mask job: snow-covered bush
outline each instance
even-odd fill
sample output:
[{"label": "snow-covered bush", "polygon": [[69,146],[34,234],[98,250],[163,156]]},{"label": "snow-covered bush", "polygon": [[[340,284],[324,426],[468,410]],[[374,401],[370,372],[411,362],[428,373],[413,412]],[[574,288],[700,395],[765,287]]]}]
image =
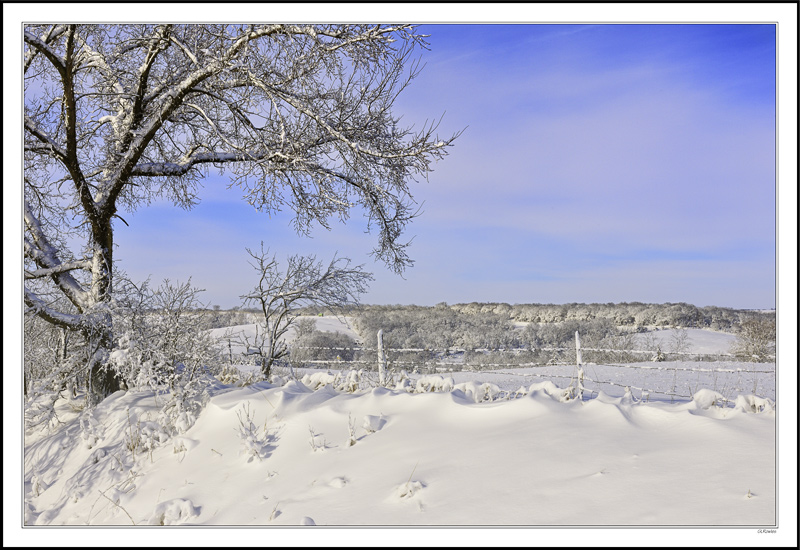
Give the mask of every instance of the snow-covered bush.
[{"label": "snow-covered bush", "polygon": [[498,399],[508,398],[508,392],[503,392],[497,385],[490,383],[482,383],[474,381],[467,382],[455,385],[453,389],[462,391],[477,403],[488,401],[494,401]]},{"label": "snow-covered bush", "polygon": [[320,371],[315,373],[307,374],[302,377],[301,382],[310,389],[315,390],[319,389],[327,385],[334,385],[338,377],[329,371],[325,372]]},{"label": "snow-covered bush", "polygon": [[85,379],[85,370],[88,364],[89,355],[87,342],[80,333],[56,327],[26,313],[23,320],[23,374],[24,418],[26,432],[43,428],[54,429],[62,425],[56,414],[55,404],[62,398],[72,400],[78,398],[78,389]]},{"label": "snow-covered bush", "polygon": [[[234,365],[224,365],[216,377],[219,381],[226,385],[235,385],[240,387],[244,387],[265,380],[261,372],[252,370],[242,371]],[[277,385],[283,385],[284,382],[275,383],[281,377],[276,374],[272,374],[269,381]]]},{"label": "snow-covered bush", "polygon": [[217,379],[222,383],[226,385],[235,385],[240,379],[242,374],[240,370],[234,365],[224,365],[220,371],[217,375]]},{"label": "snow-covered bush", "polygon": [[724,405],[727,401],[725,397],[717,392],[705,388],[699,390],[693,394],[692,401],[701,409],[708,409],[714,406],[720,407]]},{"label": "snow-covered bush", "polygon": [[80,434],[81,437],[84,441],[87,449],[91,449],[96,446],[98,442],[104,436],[104,427],[94,418],[93,409],[88,409],[83,412],[79,418],[79,424],[81,429]]},{"label": "snow-covered bush", "polygon": [[134,458],[140,453],[152,453],[156,448],[170,439],[171,435],[166,432],[164,427],[161,423],[152,421],[144,420],[140,417],[133,419],[130,410],[127,411],[128,417],[128,427],[124,436],[124,447],[129,450]]},{"label": "snow-covered bush", "polygon": [[775,407],[775,403],[770,398],[763,398],[753,395],[738,395],[734,404],[734,410],[738,410],[743,412],[756,413],[761,413],[774,411]]},{"label": "snow-covered bush", "polygon": [[247,463],[255,459],[261,460],[267,456],[268,452],[268,444],[267,428],[265,424],[262,434],[253,421],[253,417],[248,404],[245,404],[237,413],[237,417],[239,421],[238,430],[241,439],[242,447],[241,454],[247,456]]},{"label": "snow-covered bush", "polygon": [[55,404],[60,398],[60,394],[56,392],[45,393],[37,392],[36,397],[29,398],[25,403],[24,414],[25,431],[29,433],[41,429],[54,429],[58,426],[60,422],[56,413]]},{"label": "snow-covered bush", "polygon": [[172,284],[167,278],[158,289],[151,290],[147,281],[138,287],[129,282],[124,300],[118,300],[116,309],[118,333],[118,346],[110,355],[110,362],[118,371],[130,388],[150,387],[154,389],[165,384],[172,390],[189,382],[204,373],[217,373],[221,365],[219,350],[204,321],[205,316],[198,312],[201,306],[199,299],[200,289],[191,286],[191,282]]},{"label": "snow-covered bush", "polygon": [[294,367],[301,367],[306,363],[312,361],[348,362],[354,359],[356,343],[350,336],[339,332],[326,332],[314,330],[304,333],[293,341],[290,351],[290,360]]},{"label": "snow-covered bush", "polygon": [[454,380],[450,377],[445,377],[438,375],[431,375],[427,376],[424,376],[418,379],[414,390],[416,393],[435,392],[450,392],[454,387]]},{"label": "snow-covered bush", "polygon": [[330,371],[310,373],[303,376],[301,382],[310,389],[316,390],[329,385],[338,391],[353,393],[368,387],[375,387],[378,382],[370,380],[364,371],[360,370],[349,370],[334,374]]},{"label": "snow-covered bush", "polygon": [[184,434],[195,422],[201,411],[208,401],[209,397],[207,389],[212,383],[213,379],[202,377],[187,381],[182,385],[177,385],[172,391],[169,398],[163,406],[159,415],[159,423],[169,435]]}]

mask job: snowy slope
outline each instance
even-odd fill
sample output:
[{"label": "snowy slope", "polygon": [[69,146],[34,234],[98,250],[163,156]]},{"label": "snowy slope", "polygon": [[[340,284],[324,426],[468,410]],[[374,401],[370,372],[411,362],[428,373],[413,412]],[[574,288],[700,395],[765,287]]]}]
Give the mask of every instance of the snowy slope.
[{"label": "snowy slope", "polygon": [[[589,540],[540,538],[555,531],[537,532],[536,543],[527,535],[511,540],[498,535],[485,537],[484,545],[545,543],[552,545],[596,544],[615,527],[754,527],[748,533],[776,523],[776,364],[643,362],[624,366],[586,365],[584,400],[564,400],[565,388],[574,383],[577,367],[567,365],[425,375],[412,373],[410,379],[389,388],[375,387],[375,374],[367,374],[357,392],[342,391],[345,373],[298,369],[300,380],[276,379],[244,387],[215,383],[197,416],[184,418],[177,433],[170,433],[160,409],[170,398],[147,391],[120,392],[106,399],[91,415],[81,413],[79,402],[60,402],[61,425],[54,433],[42,432],[25,435],[23,521],[30,526],[144,526],[149,545],[170,539],[154,526],[255,526],[294,527],[278,540],[287,545],[301,544],[293,534],[326,527],[382,528],[371,544],[388,546],[401,538],[380,536],[390,526],[448,526],[445,537],[421,540],[420,544],[452,544],[457,527],[581,527],[582,534],[605,529]],[[318,329],[346,332],[351,328],[334,318],[316,318]],[[337,529],[314,541],[323,547],[343,532]],[[461,545],[474,545],[478,532],[470,530]],[[195,544],[209,544],[205,529]],[[215,544],[230,545],[234,540],[223,536]],[[176,542],[185,544],[186,530]],[[339,543],[353,546],[353,537]],[[619,534],[608,544],[619,544]]]},{"label": "snowy slope", "polygon": [[[736,336],[732,334],[706,329],[686,328],[687,337],[688,352],[699,354],[726,354],[730,353],[731,346],[736,340]],[[648,332],[647,335],[652,335],[661,346],[662,350],[666,351],[671,349],[670,347],[675,331],[674,329],[665,329]],[[643,335],[636,335],[640,338]]]},{"label": "snowy slope", "polygon": [[[246,350],[243,343],[247,340],[253,343],[256,332],[256,324],[244,324],[210,330],[211,335],[223,342],[226,350],[228,339],[231,343],[231,349],[233,353],[240,353]],[[341,332],[357,341],[361,338],[352,327],[352,318],[347,317],[325,316],[321,317],[311,316],[299,316],[296,320],[309,319],[315,320],[316,329],[323,332]],[[292,325],[281,339],[290,343],[295,337],[295,329]]]},{"label": "snowy slope", "polygon": [[[170,438],[159,434],[158,406],[151,392],[118,392],[103,402],[89,419],[75,419],[57,434],[30,438],[25,452],[26,522],[37,525],[302,525],[311,520],[317,525],[512,525],[523,526],[650,525],[767,525],[775,522],[775,414],[766,400],[764,412],[755,413],[743,400],[736,408],[717,408],[710,392],[700,392],[695,400],[678,404],[634,402],[601,394],[592,400],[562,402],[561,392],[552,382],[534,384],[514,400],[476,403],[465,386],[444,392],[415,394],[381,388],[350,394],[325,386],[315,391],[293,380],[282,387],[264,383],[242,388],[218,385],[194,424],[182,435]],[[131,434],[151,445],[130,450]]]}]

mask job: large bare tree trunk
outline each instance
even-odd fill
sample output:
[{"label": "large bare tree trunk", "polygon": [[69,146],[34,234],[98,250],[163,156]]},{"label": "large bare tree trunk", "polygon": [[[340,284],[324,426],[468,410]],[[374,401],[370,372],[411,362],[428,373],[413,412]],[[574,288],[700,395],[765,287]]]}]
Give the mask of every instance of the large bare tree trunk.
[{"label": "large bare tree trunk", "polygon": [[98,312],[91,316],[91,334],[87,341],[93,342],[94,353],[90,357],[88,371],[91,389],[90,398],[94,404],[120,389],[120,381],[113,369],[108,366],[107,359],[113,347],[113,319],[108,307],[111,301],[112,279],[113,229],[107,213],[93,222],[91,236],[93,241],[91,297]]}]

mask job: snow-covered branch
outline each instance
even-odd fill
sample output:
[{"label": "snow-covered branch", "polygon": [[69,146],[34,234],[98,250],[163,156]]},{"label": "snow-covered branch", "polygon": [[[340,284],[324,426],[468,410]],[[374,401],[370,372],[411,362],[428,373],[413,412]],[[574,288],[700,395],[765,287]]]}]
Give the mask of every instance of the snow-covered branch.
[{"label": "snow-covered branch", "polygon": [[[66,25],[55,25],[50,27],[45,35],[39,40],[44,44],[48,44],[66,31]],[[41,50],[35,46],[34,48],[25,53],[24,70],[26,74],[33,61]]]},{"label": "snow-covered branch", "polygon": [[[46,277],[74,270],[82,269],[87,270],[91,270],[91,263],[86,260],[77,260],[79,261],[68,262],[54,267],[37,269],[32,271],[25,270],[25,279],[34,279]],[[30,248],[30,244],[26,239],[25,246],[26,250]]]},{"label": "snow-covered branch", "polygon": [[[24,38],[25,42],[33,47],[38,52],[45,56],[61,74],[66,72],[66,61],[54,51],[48,43],[28,31],[24,31]],[[58,34],[61,34],[67,30],[65,26]]]},{"label": "snow-covered branch", "polygon": [[65,150],[60,146],[56,140],[49,135],[41,128],[29,117],[26,115],[24,119],[24,126],[27,131],[41,142],[47,145],[50,152],[63,163],[65,163],[67,155]]},{"label": "snow-covered branch", "polygon": [[73,268],[72,261],[66,264],[59,259],[56,247],[50,243],[38,219],[34,214],[26,199],[25,204],[24,220],[28,234],[24,238],[24,246],[25,256],[36,264],[40,270],[45,270],[65,296],[81,311],[87,308],[89,299],[88,294],[79,283],[69,272],[80,267],[85,267],[85,264]]},{"label": "snow-covered branch", "polygon": [[56,310],[50,307],[34,292],[26,288],[25,290],[24,299],[28,312],[36,315],[44,319],[48,322],[54,325],[71,330],[78,330],[82,328],[84,319],[82,315],[64,313]]},{"label": "snow-covered branch", "polygon": [[211,153],[196,153],[178,162],[140,163],[131,172],[132,176],[158,177],[171,176],[179,176],[185,174],[198,164],[221,164],[237,162],[245,162],[269,159],[276,157],[277,153],[249,152],[239,152],[233,153],[213,152]]}]

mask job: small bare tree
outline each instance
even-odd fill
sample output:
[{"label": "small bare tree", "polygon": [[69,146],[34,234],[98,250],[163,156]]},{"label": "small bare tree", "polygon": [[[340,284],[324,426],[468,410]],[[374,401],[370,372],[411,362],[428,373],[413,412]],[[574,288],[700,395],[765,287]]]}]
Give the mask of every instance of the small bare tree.
[{"label": "small bare tree", "polygon": [[369,281],[373,280],[373,274],[363,271],[363,266],[351,267],[349,259],[334,257],[327,266],[312,255],[306,256],[294,255],[289,257],[286,269],[281,270],[274,256],[270,257],[262,243],[260,252],[247,251],[253,259],[250,263],[259,274],[259,281],[251,292],[242,296],[245,306],[256,306],[263,316],[258,325],[254,345],[260,357],[262,373],[268,378],[274,362],[288,354],[288,347],[280,340],[297,318],[296,308],[311,305],[323,306],[334,311],[342,311],[345,307],[358,304],[359,296],[367,290]]},{"label": "small bare tree", "polygon": [[766,361],[774,358],[776,351],[776,323],[774,318],[762,317],[752,317],[743,321],[740,325],[736,340],[732,346],[732,353],[742,359],[755,362]]},{"label": "small bare tree", "polygon": [[676,328],[672,330],[670,341],[670,352],[680,356],[689,353],[690,348],[689,335],[687,329],[683,328]]}]

